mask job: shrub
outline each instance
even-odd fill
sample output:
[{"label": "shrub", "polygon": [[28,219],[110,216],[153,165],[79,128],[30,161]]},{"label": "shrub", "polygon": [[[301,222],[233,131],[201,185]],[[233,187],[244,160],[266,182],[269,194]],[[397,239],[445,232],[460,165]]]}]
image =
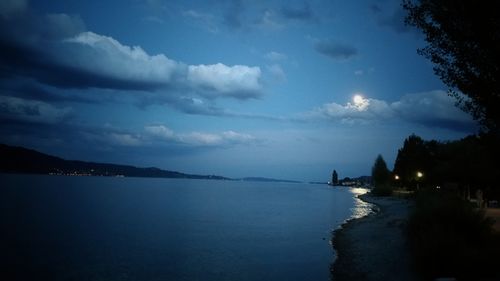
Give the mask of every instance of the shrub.
[{"label": "shrub", "polygon": [[374,187],[371,192],[373,195],[378,196],[391,196],[392,194],[392,187],[389,185],[380,185],[375,187]]}]

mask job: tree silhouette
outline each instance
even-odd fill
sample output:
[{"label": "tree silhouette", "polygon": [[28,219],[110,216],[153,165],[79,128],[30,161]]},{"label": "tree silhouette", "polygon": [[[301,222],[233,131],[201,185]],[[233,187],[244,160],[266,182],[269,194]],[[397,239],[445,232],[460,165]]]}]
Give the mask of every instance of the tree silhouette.
[{"label": "tree silhouette", "polygon": [[382,156],[379,154],[376,159],[374,164],[372,168],[372,177],[373,185],[377,188],[382,187],[385,185],[387,185],[390,179],[390,172],[387,167],[386,163]]},{"label": "tree silhouette", "polygon": [[[399,148],[394,167],[394,174],[399,176],[399,182],[404,186],[411,188],[415,188],[417,180],[424,187],[429,187],[442,186],[448,184],[457,184],[459,188],[479,188],[491,190],[490,195],[495,198],[500,198],[500,190],[497,183],[500,182],[500,164],[496,155],[500,155],[500,147],[498,147],[497,138],[489,134],[478,136],[469,136],[460,140],[441,142],[434,140],[427,141],[413,134],[408,137],[404,142],[403,147]],[[422,172],[424,177],[420,179],[417,178],[417,172]]]},{"label": "tree silhouette", "polygon": [[456,98],[461,108],[470,113],[486,129],[498,135],[500,131],[500,112],[497,108],[500,104],[500,47],[500,15],[496,1],[483,1],[479,2],[471,0],[403,0],[403,6],[407,11],[406,23],[423,31],[428,46],[418,50],[419,53],[429,59],[435,64],[434,71],[449,88],[450,94]]},{"label": "tree silhouette", "polygon": [[427,150],[424,141],[418,136],[412,134],[405,140],[402,148],[398,150],[398,154],[395,162],[394,169],[395,174],[399,175],[401,182],[406,185],[413,181],[415,178],[417,171],[423,171],[424,167],[428,165],[425,164],[427,157],[426,159]]}]

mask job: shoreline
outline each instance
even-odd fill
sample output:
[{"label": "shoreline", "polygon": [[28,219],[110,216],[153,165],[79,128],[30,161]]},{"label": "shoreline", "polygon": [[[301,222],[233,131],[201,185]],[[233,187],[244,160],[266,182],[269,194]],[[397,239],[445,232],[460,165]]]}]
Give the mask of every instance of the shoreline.
[{"label": "shoreline", "polygon": [[410,209],[412,205],[410,201],[393,197],[375,197],[369,194],[357,196],[362,201],[372,204],[372,213],[360,218],[349,220],[343,224],[333,233],[332,244],[338,256],[332,266],[331,273],[334,281],[355,280],[419,280],[412,266],[412,261],[404,233],[404,229]]}]

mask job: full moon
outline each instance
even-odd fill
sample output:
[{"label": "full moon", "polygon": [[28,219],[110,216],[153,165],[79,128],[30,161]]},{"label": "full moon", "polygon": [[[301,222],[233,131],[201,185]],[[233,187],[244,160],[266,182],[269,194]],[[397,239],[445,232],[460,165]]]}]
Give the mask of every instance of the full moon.
[{"label": "full moon", "polygon": [[364,101],[364,98],[360,95],[356,95],[353,97],[353,101],[355,105],[362,105]]}]

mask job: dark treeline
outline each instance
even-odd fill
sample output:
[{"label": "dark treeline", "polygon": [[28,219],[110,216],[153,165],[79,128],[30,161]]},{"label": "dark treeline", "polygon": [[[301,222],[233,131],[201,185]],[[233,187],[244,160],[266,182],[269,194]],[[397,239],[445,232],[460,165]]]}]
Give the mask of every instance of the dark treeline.
[{"label": "dark treeline", "polygon": [[[477,199],[476,190],[481,190],[485,200],[500,200],[500,171],[498,138],[490,134],[483,134],[469,136],[459,140],[443,142],[432,140],[425,140],[413,134],[407,138],[398,152],[391,179],[375,187],[374,195],[385,195],[395,189],[408,189],[414,201],[414,207],[405,226],[405,230],[417,271],[425,281],[441,277],[453,277],[459,280],[500,280],[500,273],[497,269],[497,259],[500,254],[500,235],[493,230],[493,220],[485,216],[484,208],[488,205],[476,205],[468,199]],[[373,172],[383,173],[384,167],[379,156],[375,162]]]},{"label": "dark treeline", "polygon": [[472,192],[479,188],[486,192],[484,196],[499,198],[500,194],[498,186],[500,182],[500,150],[496,137],[486,134],[481,135],[472,135],[456,141],[441,142],[434,140],[427,141],[415,135],[409,136],[404,142],[403,146],[398,152],[394,167],[393,173],[398,179],[394,179],[395,185],[413,190],[417,188],[436,188],[455,189],[462,192]]},{"label": "dark treeline", "polygon": [[440,277],[452,277],[456,280],[500,280],[500,271],[498,271],[498,258],[500,254],[500,233],[494,231],[492,218],[485,216],[486,207],[497,206],[494,202],[490,206],[486,203],[500,200],[500,151],[498,139],[494,134],[471,135],[459,140],[443,142],[434,140],[425,140],[413,134],[406,138],[398,152],[393,171],[389,171],[381,155],[376,158],[372,170],[373,195],[384,196],[394,193],[412,199],[413,207],[405,224],[404,229],[416,271],[422,280],[433,280]]}]

